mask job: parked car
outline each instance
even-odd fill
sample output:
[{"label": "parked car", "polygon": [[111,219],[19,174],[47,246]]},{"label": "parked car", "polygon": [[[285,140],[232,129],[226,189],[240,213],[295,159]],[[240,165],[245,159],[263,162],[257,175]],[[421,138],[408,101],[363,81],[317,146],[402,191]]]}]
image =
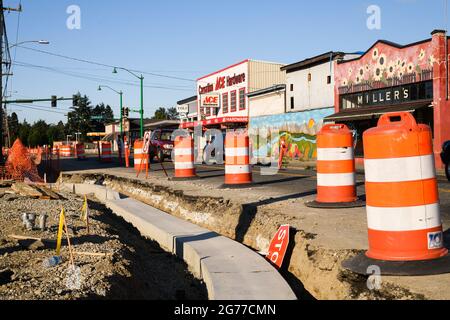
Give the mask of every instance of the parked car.
[{"label": "parked car", "polygon": [[174,130],[175,129],[155,129],[152,133],[150,140],[150,149],[149,147],[150,159],[153,160],[157,156],[159,161],[163,162],[166,158],[171,158],[171,153],[174,147],[174,143],[171,139],[171,136]]},{"label": "parked car", "polygon": [[450,181],[450,140],[444,143],[442,147],[442,151],[440,155],[442,160],[445,165],[445,172],[448,180]]}]

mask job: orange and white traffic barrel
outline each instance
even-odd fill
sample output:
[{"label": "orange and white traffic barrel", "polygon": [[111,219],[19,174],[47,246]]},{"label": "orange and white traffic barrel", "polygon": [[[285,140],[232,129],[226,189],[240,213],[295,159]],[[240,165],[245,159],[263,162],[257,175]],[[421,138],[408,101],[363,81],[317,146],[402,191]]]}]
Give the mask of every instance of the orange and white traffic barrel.
[{"label": "orange and white traffic barrel", "polygon": [[309,202],[305,205],[312,207],[325,208],[337,208],[363,206],[364,202],[358,200],[356,189],[356,181],[355,166],[353,144],[353,134],[345,124],[328,124],[323,126],[317,136],[317,196],[316,201]]},{"label": "orange and white traffic barrel", "polygon": [[60,149],[60,156],[63,157],[71,157],[72,155],[72,150],[70,145],[62,145]]},{"label": "orange and white traffic barrel", "polygon": [[187,179],[196,177],[196,171],[194,165],[194,142],[191,136],[176,136],[174,143],[174,166],[175,170],[174,179]]},{"label": "orange and white traffic barrel", "polygon": [[249,150],[249,136],[245,132],[239,131],[234,132],[227,132],[225,140],[225,181],[224,186],[244,186],[252,183],[252,167],[250,163]]},{"label": "orange and white traffic barrel", "polygon": [[104,162],[111,162],[112,160],[112,156],[111,143],[109,142],[102,142],[101,145],[101,161]]},{"label": "orange and white traffic barrel", "polygon": [[367,215],[369,250],[343,262],[343,267],[357,273],[367,275],[373,274],[373,266],[377,267],[379,275],[417,276],[450,273],[450,256],[444,245],[442,224],[439,209],[439,198],[436,178],[431,129],[427,125],[417,124],[412,114],[405,112],[393,112],[381,116],[377,126],[363,133],[364,155],[364,165],[366,176]]},{"label": "orange and white traffic barrel", "polygon": [[86,159],[85,152],[85,148],[84,144],[80,143],[76,145],[76,155],[78,160],[84,160]]},{"label": "orange and white traffic barrel", "polygon": [[[136,172],[140,172],[139,171],[144,169],[144,157],[143,150],[144,144],[143,140],[137,139],[139,140],[135,140],[134,145],[134,167]],[[141,164],[142,162],[142,166],[141,168]]]},{"label": "orange and white traffic barrel", "polygon": [[351,132],[346,125],[340,124],[330,124],[324,126],[317,135],[317,201],[330,203],[351,202],[356,200],[355,173],[355,168],[353,146],[353,137]]},{"label": "orange and white traffic barrel", "polygon": [[447,250],[443,247],[443,232],[439,209],[439,199],[434,160],[431,128],[425,125],[417,124],[411,113],[404,112],[383,115],[378,122],[378,126],[365,132],[363,138],[365,157],[366,190],[369,244],[369,250],[367,256],[374,259],[400,261],[436,259],[447,254]]}]

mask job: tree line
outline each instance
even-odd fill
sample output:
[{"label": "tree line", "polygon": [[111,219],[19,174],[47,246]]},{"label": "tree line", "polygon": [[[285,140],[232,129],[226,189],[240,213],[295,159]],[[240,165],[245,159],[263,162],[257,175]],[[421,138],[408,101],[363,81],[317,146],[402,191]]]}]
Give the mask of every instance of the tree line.
[{"label": "tree line", "polygon": [[28,123],[25,119],[21,124],[15,111],[8,116],[8,122],[11,145],[18,138],[26,145],[30,147],[35,147],[45,145],[52,145],[56,141],[65,141],[69,134],[75,139],[75,133],[82,133],[79,137],[79,141],[84,142],[91,142],[92,138],[88,137],[86,133],[93,132],[104,132],[106,123],[114,121],[114,113],[110,106],[103,103],[93,106],[86,95],[82,96],[79,92],[77,95],[77,106],[71,107],[71,111],[67,115],[67,123],[65,124],[61,121],[56,124],[49,124],[44,120],[37,121],[33,124]]},{"label": "tree line", "polygon": [[[39,120],[32,124],[28,123],[26,119],[20,123],[17,114],[13,111],[8,117],[8,122],[11,146],[18,137],[26,146],[35,147],[45,145],[52,145],[56,141],[65,141],[68,135],[72,136],[71,140],[75,139],[75,133],[81,133],[78,138],[80,142],[92,142],[94,138],[86,136],[90,132],[105,132],[105,125],[115,121],[114,114],[110,106],[103,103],[98,104],[94,106],[86,95],[82,96],[79,92],[76,96],[77,100],[77,106],[71,107],[71,111],[67,115],[67,122],[60,121],[56,124],[49,124],[44,120]],[[178,114],[175,108],[165,108],[161,107],[156,110],[152,118],[156,120],[174,120],[178,119]]]}]

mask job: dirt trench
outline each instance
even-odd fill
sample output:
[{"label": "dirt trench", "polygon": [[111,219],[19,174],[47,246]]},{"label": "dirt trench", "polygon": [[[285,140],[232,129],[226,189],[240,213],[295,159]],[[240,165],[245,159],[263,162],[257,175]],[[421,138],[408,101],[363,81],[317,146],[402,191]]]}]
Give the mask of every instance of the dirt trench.
[{"label": "dirt trench", "polygon": [[[89,232],[84,223],[79,217],[84,198],[69,194],[60,193],[65,197],[58,200],[44,200],[2,192],[4,188],[0,192],[0,300],[114,300],[118,299],[163,300],[206,300],[208,295],[205,284],[192,275],[184,261],[165,251],[154,241],[143,238],[137,230],[94,199],[89,199]],[[64,236],[61,250],[62,262],[54,267],[45,267],[42,262],[55,255],[56,239],[61,207],[65,208],[65,217],[73,251],[100,254],[100,256],[74,254],[74,264],[77,271],[69,274],[71,265],[66,236]],[[43,213],[47,214],[47,228],[43,231],[36,227],[31,230],[23,226],[22,213],[32,213],[38,216]],[[15,236],[26,237],[22,240]]]},{"label": "dirt trench", "polygon": [[299,223],[294,217],[288,218],[284,215],[257,205],[234,203],[221,197],[190,196],[179,190],[143,181],[134,180],[110,175],[77,174],[64,177],[64,182],[79,183],[102,184],[125,195],[136,199],[168,213],[191,222],[242,243],[252,249],[259,251],[266,251],[273,236],[281,224],[289,223],[291,227],[291,243],[282,268],[280,272],[290,285],[299,299],[323,299],[327,300],[358,299],[424,299],[423,295],[413,293],[408,290],[389,283],[384,283],[381,290],[368,290],[367,285],[368,277],[356,275],[343,269],[340,265],[342,261],[359,253],[357,250],[332,250],[314,245],[312,241],[316,235],[306,232],[300,228]]}]

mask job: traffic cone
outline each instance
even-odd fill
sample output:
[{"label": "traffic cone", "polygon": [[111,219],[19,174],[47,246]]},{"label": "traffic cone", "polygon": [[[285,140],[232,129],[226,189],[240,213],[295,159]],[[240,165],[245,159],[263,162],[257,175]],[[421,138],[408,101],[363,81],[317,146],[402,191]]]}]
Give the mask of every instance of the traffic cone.
[{"label": "traffic cone", "polygon": [[315,201],[305,203],[306,206],[317,208],[347,208],[365,206],[364,201],[358,199],[356,191],[356,180],[352,133],[346,125],[342,124],[329,124],[324,126],[317,135],[317,197]]},{"label": "traffic cone", "polygon": [[426,275],[450,272],[450,257],[444,245],[443,231],[439,208],[439,199],[434,160],[431,129],[427,125],[417,124],[413,116],[407,112],[384,114],[380,119],[377,127],[367,130],[363,136],[365,155],[365,165],[369,251],[343,263],[344,267],[364,275],[370,265],[378,265],[384,275]]},{"label": "traffic cone", "polygon": [[249,187],[252,183],[252,167],[250,163],[249,148],[249,137],[247,133],[240,131],[226,133],[225,146],[225,181],[223,187],[226,188],[230,188]]},{"label": "traffic cone", "polygon": [[191,136],[176,136],[174,143],[174,164],[175,172],[174,176],[171,180],[177,181],[184,180],[191,180],[197,178],[195,169],[194,164],[194,142]]}]

